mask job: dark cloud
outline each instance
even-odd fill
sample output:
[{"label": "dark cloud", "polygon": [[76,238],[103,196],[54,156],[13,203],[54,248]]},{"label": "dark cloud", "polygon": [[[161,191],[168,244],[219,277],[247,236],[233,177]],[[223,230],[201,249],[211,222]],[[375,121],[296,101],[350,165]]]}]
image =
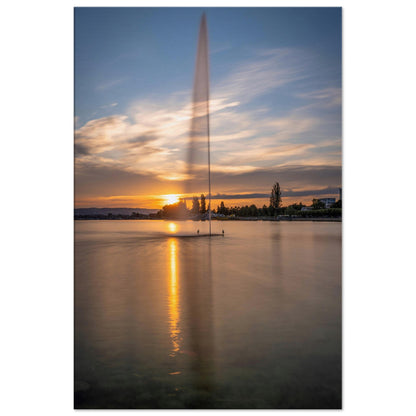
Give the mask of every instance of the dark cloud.
[{"label": "dark cloud", "polygon": [[[262,193],[272,188],[274,182],[279,182],[281,189],[290,192],[292,188],[311,189],[336,188],[340,187],[342,182],[342,170],[341,166],[285,166],[277,168],[267,169],[260,168],[254,171],[239,174],[224,172],[216,172],[212,173],[212,187],[213,191],[217,190],[226,194],[229,192],[243,193],[246,191],[254,191],[258,190]],[[201,189],[207,189],[207,174],[205,178],[201,178],[192,181],[190,192],[197,192]]]},{"label": "dark cloud", "polygon": [[80,155],[87,155],[90,153],[87,146],[77,143],[75,143],[74,146],[74,151],[75,157],[79,156]]},{"label": "dark cloud", "polygon": [[320,189],[310,189],[301,191],[297,191],[287,190],[282,191],[282,196],[285,197],[292,197],[317,196],[321,195],[338,194],[339,192],[339,187],[326,187],[328,188]]},{"label": "dark cloud", "polygon": [[246,199],[263,198],[267,197],[266,198],[270,196],[270,194],[258,193],[253,193],[249,194],[217,194],[212,196],[213,199],[225,199],[223,200],[230,199]]},{"label": "dark cloud", "polygon": [[[230,199],[249,199],[262,198],[266,198],[270,196],[270,194],[256,193],[251,193],[249,194],[212,194],[212,199],[218,200],[219,199],[227,200]],[[187,200],[192,200],[193,197],[188,197]]]},{"label": "dark cloud", "polygon": [[140,135],[129,139],[127,142],[130,148],[139,147],[149,143],[158,139],[157,135],[151,134],[147,134],[143,135]]},{"label": "dark cloud", "polygon": [[[282,190],[282,197],[301,197],[308,196],[312,197],[314,196],[336,194],[339,192],[339,188],[329,188],[317,189],[311,189],[300,191]],[[269,198],[271,193],[258,193],[236,194],[218,194],[212,194],[212,199],[219,200],[233,200],[244,199]],[[186,199],[192,200],[192,197]]]}]

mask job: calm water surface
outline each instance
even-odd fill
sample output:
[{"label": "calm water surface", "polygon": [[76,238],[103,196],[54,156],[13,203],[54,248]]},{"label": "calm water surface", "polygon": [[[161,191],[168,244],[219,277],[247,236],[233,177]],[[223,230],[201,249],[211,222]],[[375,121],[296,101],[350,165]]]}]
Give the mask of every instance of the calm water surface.
[{"label": "calm water surface", "polygon": [[207,223],[187,221],[179,222],[138,220],[134,221],[75,221],[75,408],[341,408],[341,223],[239,221],[213,222],[213,232],[225,231],[225,237],[188,238],[184,236],[207,231]]}]

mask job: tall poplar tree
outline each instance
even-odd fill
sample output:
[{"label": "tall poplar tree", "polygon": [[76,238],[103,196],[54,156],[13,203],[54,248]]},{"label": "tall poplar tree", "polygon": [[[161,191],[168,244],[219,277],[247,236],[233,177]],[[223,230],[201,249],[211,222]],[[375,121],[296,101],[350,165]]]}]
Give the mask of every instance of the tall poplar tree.
[{"label": "tall poplar tree", "polygon": [[281,205],[281,193],[280,186],[278,182],[276,182],[273,187],[272,190],[270,198],[270,205],[273,209],[275,213],[277,212]]},{"label": "tall poplar tree", "polygon": [[207,209],[206,208],[205,195],[203,194],[201,194],[200,209],[200,213],[202,214],[206,213]]}]

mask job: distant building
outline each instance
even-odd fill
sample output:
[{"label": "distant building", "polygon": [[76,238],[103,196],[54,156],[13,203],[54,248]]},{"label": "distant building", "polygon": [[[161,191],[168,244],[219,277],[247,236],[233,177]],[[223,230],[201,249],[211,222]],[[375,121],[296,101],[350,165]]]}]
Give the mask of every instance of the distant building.
[{"label": "distant building", "polygon": [[312,207],[303,207],[302,206],[301,211],[311,211],[312,209]]},{"label": "distant building", "polygon": [[336,201],[336,199],[334,198],[323,198],[319,199],[319,201],[324,203],[325,204],[325,208],[330,208]]},{"label": "distant building", "polygon": [[339,188],[339,200],[342,200],[342,188]]}]

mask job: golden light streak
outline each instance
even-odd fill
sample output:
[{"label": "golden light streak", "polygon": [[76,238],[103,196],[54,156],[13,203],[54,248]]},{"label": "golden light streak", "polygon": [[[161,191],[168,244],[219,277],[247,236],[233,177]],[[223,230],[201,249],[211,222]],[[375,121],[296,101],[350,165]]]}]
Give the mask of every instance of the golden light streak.
[{"label": "golden light streak", "polygon": [[169,242],[170,267],[169,282],[169,295],[168,299],[169,307],[169,327],[170,337],[172,345],[172,349],[169,355],[173,358],[180,350],[180,333],[181,335],[179,324],[179,302],[178,277],[177,254],[177,239],[170,239]]}]

